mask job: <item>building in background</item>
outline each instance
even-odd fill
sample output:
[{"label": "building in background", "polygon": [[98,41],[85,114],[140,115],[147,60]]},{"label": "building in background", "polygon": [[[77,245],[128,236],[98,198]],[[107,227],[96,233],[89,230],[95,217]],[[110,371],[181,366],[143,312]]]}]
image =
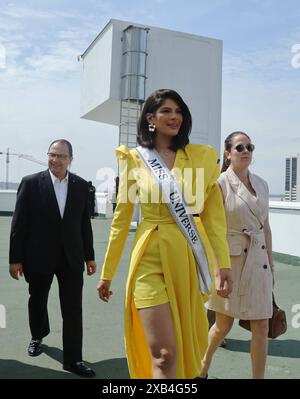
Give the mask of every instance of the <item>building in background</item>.
[{"label": "building in background", "polygon": [[288,201],[300,201],[300,154],[296,154],[298,155],[296,157],[292,157],[286,158],[285,181],[285,200]]},{"label": "building in background", "polygon": [[[130,147],[136,147],[136,124],[145,98],[155,90],[161,88],[170,88],[178,91],[190,108],[193,118],[193,127],[190,142],[209,144],[220,150],[221,126],[222,47],[222,41],[205,37],[117,20],[111,19],[90,45],[79,58],[82,63],[81,86],[81,118],[114,125],[119,128],[119,144],[124,144]],[[106,138],[100,136],[94,140],[100,142]]]}]

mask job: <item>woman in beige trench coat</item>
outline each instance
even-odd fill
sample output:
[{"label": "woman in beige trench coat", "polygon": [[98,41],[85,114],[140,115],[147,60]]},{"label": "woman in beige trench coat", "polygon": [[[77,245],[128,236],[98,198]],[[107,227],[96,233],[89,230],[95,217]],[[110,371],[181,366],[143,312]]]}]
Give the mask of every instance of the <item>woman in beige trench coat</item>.
[{"label": "woman in beige trench coat", "polygon": [[223,298],[219,296],[213,295],[208,303],[207,307],[216,312],[216,322],[211,328],[209,334],[209,345],[202,362],[201,378],[206,377],[214,352],[231,329],[234,319],[250,320],[252,336],[251,344],[252,378],[264,378],[268,344],[268,319],[272,317],[272,301],[273,277],[272,240],[268,217],[268,185],[262,178],[250,172],[248,168],[252,160],[252,154],[254,147],[248,135],[243,132],[233,132],[226,138],[222,173],[217,181],[222,189],[227,221],[227,236],[230,252],[232,268],[233,288],[230,298]]}]

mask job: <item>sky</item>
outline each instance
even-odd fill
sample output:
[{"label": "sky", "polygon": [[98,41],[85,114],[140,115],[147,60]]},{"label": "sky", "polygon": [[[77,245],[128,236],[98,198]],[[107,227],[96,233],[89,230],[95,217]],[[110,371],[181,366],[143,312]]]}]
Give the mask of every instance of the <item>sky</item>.
[{"label": "sky", "polygon": [[[10,1],[0,0],[0,153],[9,148],[10,152],[25,154],[46,162],[48,146],[52,140],[63,137],[71,141],[74,148],[73,171],[97,185],[97,172],[100,168],[109,167],[116,169],[114,149],[118,144],[118,128],[106,124],[80,119],[80,77],[81,65],[77,59],[111,18],[117,19],[219,39],[223,41],[222,103],[222,119],[221,142],[231,131],[242,130],[247,132],[256,146],[251,170],[267,180],[272,194],[284,193],[285,158],[300,153],[300,135],[299,126],[300,104],[300,6],[299,0],[244,0],[154,0],[150,1],[138,0],[123,1],[119,0],[50,0]],[[40,171],[43,166],[11,155],[9,167],[9,181],[19,182],[24,175]],[[0,181],[5,181],[6,171],[5,156],[0,155]]]}]

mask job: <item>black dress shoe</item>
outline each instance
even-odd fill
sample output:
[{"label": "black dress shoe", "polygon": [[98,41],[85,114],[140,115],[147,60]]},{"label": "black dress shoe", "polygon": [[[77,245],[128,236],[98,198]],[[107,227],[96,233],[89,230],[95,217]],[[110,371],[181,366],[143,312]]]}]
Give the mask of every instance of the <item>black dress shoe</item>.
[{"label": "black dress shoe", "polygon": [[28,347],[28,355],[31,356],[37,356],[41,354],[42,352],[41,343],[42,345],[42,339],[31,339],[31,340]]},{"label": "black dress shoe", "polygon": [[85,365],[83,361],[80,361],[75,363],[69,364],[65,364],[63,365],[63,369],[74,373],[83,377],[94,377],[95,375],[95,374],[94,370]]}]

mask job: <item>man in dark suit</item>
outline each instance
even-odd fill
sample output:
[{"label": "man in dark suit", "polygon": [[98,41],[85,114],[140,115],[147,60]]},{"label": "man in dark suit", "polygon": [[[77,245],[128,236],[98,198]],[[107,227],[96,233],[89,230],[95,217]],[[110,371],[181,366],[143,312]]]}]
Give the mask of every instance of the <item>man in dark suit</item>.
[{"label": "man in dark suit", "polygon": [[48,295],[54,275],[58,278],[59,294],[63,323],[63,368],[85,377],[91,377],[95,375],[94,371],[82,362],[82,296],[84,261],[86,264],[87,274],[92,275],[96,270],[96,264],[94,260],[93,238],[89,210],[89,195],[88,184],[85,180],[67,171],[72,159],[72,146],[67,140],[61,139],[51,143],[48,152],[48,170],[22,178],[18,191],[16,206],[12,221],[10,241],[10,275],[17,280],[24,273],[25,278],[29,285],[29,321],[32,338],[28,348],[28,354],[33,357],[40,354],[42,350],[41,344],[44,337],[48,335],[50,331],[47,308]]}]

